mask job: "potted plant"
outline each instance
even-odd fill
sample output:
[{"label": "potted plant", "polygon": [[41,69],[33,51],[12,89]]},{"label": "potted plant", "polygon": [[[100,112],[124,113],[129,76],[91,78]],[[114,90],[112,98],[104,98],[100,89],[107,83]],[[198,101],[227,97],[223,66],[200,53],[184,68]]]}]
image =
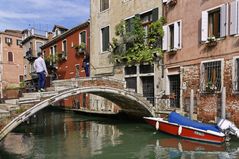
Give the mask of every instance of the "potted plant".
[{"label": "potted plant", "polygon": [[206,84],[206,88],[205,86],[206,90],[206,92],[210,93],[214,93],[217,89],[216,85],[214,84],[210,81]]},{"label": "potted plant", "polygon": [[207,46],[213,46],[217,45],[216,37],[215,36],[212,36],[208,37],[206,42]]},{"label": "potted plant", "polygon": [[86,44],[82,42],[80,45],[77,45],[73,47],[76,49],[76,54],[79,55],[83,53],[85,53],[86,48]]}]

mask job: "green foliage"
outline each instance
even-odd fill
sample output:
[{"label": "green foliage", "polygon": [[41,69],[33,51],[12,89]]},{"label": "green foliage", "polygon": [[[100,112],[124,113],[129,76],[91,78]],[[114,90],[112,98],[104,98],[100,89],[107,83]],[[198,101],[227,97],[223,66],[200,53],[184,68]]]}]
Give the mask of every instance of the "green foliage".
[{"label": "green foliage", "polygon": [[142,24],[139,16],[135,16],[130,22],[130,20],[126,21],[121,21],[116,27],[116,33],[115,31],[116,38],[112,38],[112,43],[110,44],[112,53],[111,56],[112,61],[116,63],[124,63],[131,64],[145,62],[153,62],[154,58],[154,53],[158,53],[156,54],[162,57],[162,52],[160,47],[161,45],[161,39],[163,36],[163,29],[162,27],[164,23],[165,22],[163,18],[157,21],[150,24],[149,26],[148,35],[146,36],[145,30]]}]

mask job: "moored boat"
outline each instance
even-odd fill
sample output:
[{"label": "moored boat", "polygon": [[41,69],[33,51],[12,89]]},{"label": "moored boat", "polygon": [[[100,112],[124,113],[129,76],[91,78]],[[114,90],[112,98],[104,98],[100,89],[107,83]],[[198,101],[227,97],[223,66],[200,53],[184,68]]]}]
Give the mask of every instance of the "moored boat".
[{"label": "moored boat", "polygon": [[[156,130],[173,135],[178,136],[185,138],[190,139],[207,142],[220,144],[226,141],[228,134],[233,134],[229,132],[233,132],[235,133],[232,135],[237,135],[239,134],[239,130],[235,127],[235,125],[230,122],[230,124],[226,123],[230,121],[223,119],[225,120],[218,123],[222,125],[218,125],[206,124],[191,120],[189,118],[182,116],[175,112],[173,112],[169,114],[168,120],[164,120],[163,118],[148,117],[144,117],[147,123],[151,125],[156,128]],[[234,126],[234,130],[232,131],[231,130],[232,126]],[[224,128],[221,126],[224,125]]]}]

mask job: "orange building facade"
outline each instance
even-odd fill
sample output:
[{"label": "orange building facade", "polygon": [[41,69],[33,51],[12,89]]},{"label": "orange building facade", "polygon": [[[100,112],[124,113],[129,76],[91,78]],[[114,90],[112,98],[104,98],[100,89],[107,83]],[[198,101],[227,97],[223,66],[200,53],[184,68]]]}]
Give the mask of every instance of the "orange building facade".
[{"label": "orange building facade", "polygon": [[21,31],[13,30],[5,30],[4,32],[0,32],[0,62],[1,60],[0,69],[0,82],[1,98],[8,97],[2,92],[7,89],[12,88],[16,88],[20,86],[20,82],[23,82],[23,77],[24,71],[23,73],[24,68],[23,55],[23,50],[21,42],[22,42],[22,36]]}]

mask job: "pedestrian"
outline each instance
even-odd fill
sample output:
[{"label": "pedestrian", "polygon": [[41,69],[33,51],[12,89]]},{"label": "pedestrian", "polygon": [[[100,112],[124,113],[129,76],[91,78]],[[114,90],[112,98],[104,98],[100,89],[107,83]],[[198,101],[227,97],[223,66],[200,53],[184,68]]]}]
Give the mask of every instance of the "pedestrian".
[{"label": "pedestrian", "polygon": [[89,70],[89,64],[90,66],[89,60],[89,56],[88,55],[84,55],[83,64],[83,65],[85,72],[86,77],[89,77],[89,73],[90,75]]},{"label": "pedestrian", "polygon": [[38,75],[38,91],[41,92],[45,91],[44,88],[45,86],[46,76],[48,76],[48,73],[45,62],[43,58],[43,56],[41,52],[40,51],[37,55],[38,57],[34,62],[34,68]]}]

